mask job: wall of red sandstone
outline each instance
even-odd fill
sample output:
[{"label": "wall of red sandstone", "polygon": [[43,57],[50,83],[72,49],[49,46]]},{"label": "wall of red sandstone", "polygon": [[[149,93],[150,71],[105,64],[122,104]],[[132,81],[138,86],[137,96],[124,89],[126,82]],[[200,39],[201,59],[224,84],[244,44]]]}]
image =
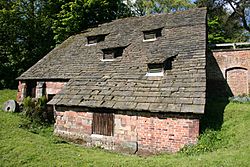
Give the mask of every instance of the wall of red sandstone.
[{"label": "wall of red sandstone", "polygon": [[[44,81],[43,86],[44,92],[47,97],[49,96],[47,95],[54,95],[60,92],[61,90],[67,82],[61,81]],[[26,92],[27,86],[26,82],[30,82],[28,81],[19,81],[18,88],[18,90],[16,98],[17,102],[21,102],[22,100],[26,95],[25,96]]]},{"label": "wall of red sandstone", "polygon": [[[237,49],[235,50],[216,50],[212,51],[212,55],[218,65],[219,68],[221,73],[226,81],[233,95],[237,95],[248,94],[250,93],[250,49]],[[218,76],[213,76],[213,79],[218,79]],[[215,67],[214,72],[216,69]]]},{"label": "wall of red sandstone", "polygon": [[149,113],[119,112],[114,114],[114,119],[115,123],[114,128],[114,136],[107,136],[92,134],[92,120],[93,116],[92,112],[87,109],[81,109],[81,111],[74,111],[74,108],[69,108],[62,111],[57,110],[56,112],[55,134],[74,141],[82,141],[81,143],[88,146],[99,146],[111,150],[115,150],[121,152],[145,154],[146,153],[171,152],[177,152],[183,147],[188,144],[194,144],[197,142],[197,138],[199,134],[199,117],[190,115],[166,114],[168,113],[161,114]]},{"label": "wall of red sandstone", "polygon": [[21,81],[19,81],[18,84],[18,88],[16,98],[16,100],[18,103],[22,101],[22,92],[24,88],[23,87],[25,86],[23,86]]},{"label": "wall of red sandstone", "polygon": [[45,84],[45,89],[46,95],[50,94],[54,95],[58,93],[59,93],[66,83],[66,82],[50,81],[46,81]]}]

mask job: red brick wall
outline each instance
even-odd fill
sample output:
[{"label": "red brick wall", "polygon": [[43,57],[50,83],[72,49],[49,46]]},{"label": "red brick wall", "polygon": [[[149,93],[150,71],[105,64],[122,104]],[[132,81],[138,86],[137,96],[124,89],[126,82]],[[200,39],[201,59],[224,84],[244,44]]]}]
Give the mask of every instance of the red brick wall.
[{"label": "red brick wall", "polygon": [[182,117],[170,117],[164,116],[167,118],[149,117],[138,117],[138,125],[137,129],[138,135],[138,143],[139,147],[143,150],[147,150],[149,148],[153,150],[161,151],[176,152],[181,148],[187,144],[193,144],[197,142],[197,138],[199,134],[199,119],[188,118]]},{"label": "red brick wall", "polygon": [[234,95],[246,94],[250,94],[250,50],[244,49],[246,50],[227,50],[213,51],[213,56],[215,59],[223,76],[226,80],[231,90]]},{"label": "red brick wall", "polygon": [[23,83],[20,81],[18,83],[18,89],[16,99],[17,102],[21,102],[22,100],[22,90],[26,88],[23,87],[25,86],[21,84]]},{"label": "red brick wall", "polygon": [[55,133],[58,134],[71,135],[73,139],[74,138],[83,138],[87,135],[91,135],[92,131],[92,116],[93,114],[89,112],[78,112],[69,111],[65,112],[56,112],[55,115],[56,122],[55,125]]},{"label": "red brick wall", "polygon": [[45,84],[46,90],[46,94],[55,94],[59,93],[66,83],[67,82],[59,82],[53,81],[55,82],[51,81],[46,81]]},{"label": "red brick wall", "polygon": [[[45,93],[46,97],[48,94],[56,95],[55,94],[59,93],[64,86],[67,82],[59,81],[45,81],[44,83]],[[30,81],[19,81],[17,96],[16,98],[17,102],[21,102],[22,100],[22,93],[24,93],[24,89],[27,87],[25,83]]]},{"label": "red brick wall", "polygon": [[60,136],[76,141],[82,140],[82,143],[89,146],[99,146],[108,149],[130,153],[139,153],[141,154],[146,153],[169,152],[177,152],[181,148],[187,144],[194,144],[197,142],[197,138],[199,134],[199,118],[192,116],[183,116],[171,114],[140,113],[128,112],[119,112],[115,114],[114,136],[105,136],[92,134],[92,112],[88,111],[84,112],[82,108],[76,112],[72,111],[69,107],[66,111],[56,111],[55,133]]}]

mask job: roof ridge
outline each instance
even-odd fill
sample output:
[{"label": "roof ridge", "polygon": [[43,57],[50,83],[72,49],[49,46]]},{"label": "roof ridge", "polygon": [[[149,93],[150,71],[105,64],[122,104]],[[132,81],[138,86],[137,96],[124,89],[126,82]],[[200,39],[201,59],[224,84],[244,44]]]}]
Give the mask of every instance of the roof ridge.
[{"label": "roof ridge", "polygon": [[133,19],[140,19],[154,17],[158,16],[162,16],[166,15],[168,16],[172,15],[176,15],[188,13],[193,13],[191,12],[198,11],[207,10],[207,7],[197,7],[193,8],[185,10],[173,12],[165,13],[158,13],[147,15],[139,16],[135,16],[123,18],[115,19],[111,21],[106,23],[100,24],[96,27],[92,27],[89,29],[91,29],[103,26],[103,25],[107,25],[121,21],[123,21]]}]

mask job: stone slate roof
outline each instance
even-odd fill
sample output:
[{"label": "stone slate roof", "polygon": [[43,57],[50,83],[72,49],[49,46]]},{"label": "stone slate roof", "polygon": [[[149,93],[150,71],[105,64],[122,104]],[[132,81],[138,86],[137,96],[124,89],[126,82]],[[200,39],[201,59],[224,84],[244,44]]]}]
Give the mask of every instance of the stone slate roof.
[{"label": "stone slate roof", "polygon": [[[18,79],[22,80],[35,79],[70,79],[68,83],[61,92],[54,97],[49,103],[55,105],[96,107],[131,110],[158,112],[171,112],[196,113],[200,114],[204,113],[206,85],[206,73],[205,69],[206,63],[206,9],[202,8],[170,14],[164,14],[121,19],[89,29],[82,33],[72,36],[53,50],[27,71],[21,75]],[[158,77],[146,76],[148,63],[159,63],[175,55],[171,70],[166,70],[163,77]],[[117,47],[125,47],[122,57],[115,58],[114,61],[101,61],[103,54],[102,49],[114,48]],[[143,42],[143,31],[154,30],[162,27],[162,36],[151,42]],[[105,40],[90,46],[87,45],[87,36],[106,34]]]}]

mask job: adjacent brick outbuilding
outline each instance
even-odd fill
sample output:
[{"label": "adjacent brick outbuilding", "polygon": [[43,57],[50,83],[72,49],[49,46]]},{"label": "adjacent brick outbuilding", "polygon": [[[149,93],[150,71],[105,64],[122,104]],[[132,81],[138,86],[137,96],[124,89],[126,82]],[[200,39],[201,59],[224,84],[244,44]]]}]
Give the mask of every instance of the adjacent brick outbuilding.
[{"label": "adjacent brick outbuilding", "polygon": [[215,59],[222,74],[223,74],[223,78],[227,81],[229,87],[233,95],[237,96],[238,95],[246,95],[250,94],[250,49],[246,47],[247,48],[226,49],[222,49],[214,50],[212,51],[212,55]]},{"label": "adjacent brick outbuilding", "polygon": [[206,9],[202,8],[170,14],[164,14],[121,19],[89,29],[82,33],[72,36],[53,50],[36,64],[18,78],[20,82],[19,93],[20,99],[26,95],[25,86],[32,82],[36,93],[36,98],[49,91],[53,84],[59,90],[49,103],[54,109],[56,121],[55,134],[89,145],[101,146],[107,149],[133,153],[175,152],[180,150],[183,146],[196,143],[199,132],[200,117],[204,114],[206,98],[206,14]]}]

